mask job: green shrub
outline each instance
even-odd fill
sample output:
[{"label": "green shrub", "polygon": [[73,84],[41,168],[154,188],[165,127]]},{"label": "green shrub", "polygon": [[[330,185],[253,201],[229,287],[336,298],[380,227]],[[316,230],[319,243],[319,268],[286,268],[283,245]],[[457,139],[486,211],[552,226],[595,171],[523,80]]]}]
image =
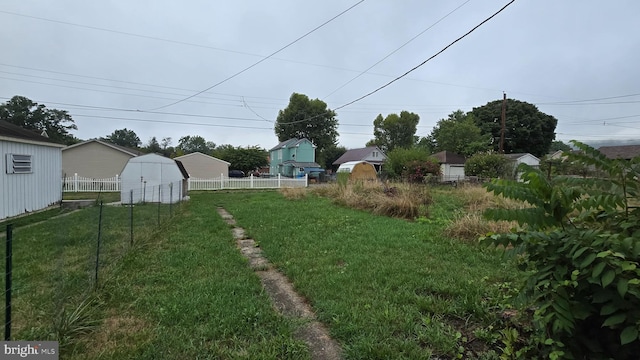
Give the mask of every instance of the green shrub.
[{"label": "green shrub", "polygon": [[593,167],[607,177],[601,178],[583,178],[557,177],[549,179],[538,170],[522,165],[522,182],[495,180],[486,186],[489,191],[529,203],[533,207],[513,210],[490,209],[485,213],[490,219],[516,221],[524,228],[517,232],[501,235],[492,235],[488,239],[497,244],[514,246],[514,252],[520,255],[522,268],[533,272],[524,287],[524,293],[529,296],[535,310],[534,319],[538,327],[538,344],[551,358],[587,359],[636,359],[640,351],[640,209],[629,204],[638,200],[640,189],[638,166],[640,158],[630,161],[608,159],[593,148],[578,142],[573,143],[584,152],[569,155],[569,160]]},{"label": "green shrub", "polygon": [[492,151],[478,153],[470,157],[465,163],[465,175],[470,176],[477,176],[481,178],[501,178],[510,175],[510,168],[508,159],[502,155]]},{"label": "green shrub", "polygon": [[429,161],[430,155],[425,149],[413,148],[408,149],[404,148],[396,148],[387,154],[387,158],[383,167],[382,168],[382,172],[385,177],[392,179],[399,179],[403,174],[406,168],[407,164],[413,161]]},{"label": "green shrub", "polygon": [[404,171],[402,173],[402,177],[411,183],[420,183],[424,182],[425,178],[429,176],[440,176],[440,164],[434,159],[430,158],[422,161],[418,160],[414,160],[406,163]]}]

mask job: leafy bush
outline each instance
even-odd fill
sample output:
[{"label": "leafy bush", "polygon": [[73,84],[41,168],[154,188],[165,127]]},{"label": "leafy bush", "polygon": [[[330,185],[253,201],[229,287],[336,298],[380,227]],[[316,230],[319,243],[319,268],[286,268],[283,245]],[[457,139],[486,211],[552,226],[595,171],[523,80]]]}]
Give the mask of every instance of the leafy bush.
[{"label": "leafy bush", "polygon": [[489,191],[529,203],[533,207],[514,210],[490,209],[485,213],[490,219],[516,221],[524,227],[520,231],[503,235],[492,235],[488,239],[497,244],[514,246],[514,251],[520,254],[522,268],[533,272],[524,287],[524,293],[530,297],[535,308],[534,318],[539,330],[539,344],[552,358],[587,359],[636,359],[640,351],[640,271],[638,267],[640,256],[640,209],[631,205],[640,195],[638,166],[640,157],[631,161],[611,160],[585,144],[573,142],[583,153],[569,155],[569,160],[593,167],[606,178],[583,178],[557,177],[549,179],[539,171],[525,165],[521,167],[523,182],[496,180],[486,186]]},{"label": "leafy bush", "polygon": [[405,167],[402,173],[402,177],[411,183],[420,183],[424,182],[425,178],[429,176],[440,176],[440,164],[434,159],[430,158],[423,161],[416,160],[406,163]]},{"label": "leafy bush", "polygon": [[413,161],[429,161],[430,155],[425,149],[413,148],[408,149],[404,148],[396,148],[388,153],[384,166],[382,168],[382,172],[385,177],[392,179],[399,179],[405,170],[407,164]]},{"label": "leafy bush", "polygon": [[481,178],[500,178],[510,174],[510,168],[508,159],[504,156],[492,151],[475,154],[468,159],[465,164],[465,175],[470,176],[477,176]]}]

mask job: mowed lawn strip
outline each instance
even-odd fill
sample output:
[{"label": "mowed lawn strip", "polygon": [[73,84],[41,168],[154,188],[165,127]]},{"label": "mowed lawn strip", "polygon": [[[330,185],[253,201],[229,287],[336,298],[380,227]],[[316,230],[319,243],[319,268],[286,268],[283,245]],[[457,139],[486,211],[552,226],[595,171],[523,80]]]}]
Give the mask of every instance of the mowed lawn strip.
[{"label": "mowed lawn strip", "polygon": [[[457,357],[469,357],[495,345],[496,338],[480,340],[481,334],[488,334],[496,318],[503,284],[515,276],[515,266],[502,258],[502,252],[444,238],[441,234],[443,224],[407,221],[379,216],[334,205],[329,200],[311,195],[297,200],[286,199],[279,192],[217,192],[199,195],[228,210],[247,234],[258,242],[267,257],[292,280],[297,290],[311,302],[320,320],[329,326],[332,335],[341,343],[349,359]],[[445,218],[456,201],[447,201],[441,193],[433,206],[433,213]]]},{"label": "mowed lawn strip", "polygon": [[[308,352],[304,343],[293,338],[292,334],[298,324],[277,314],[255,275],[235,247],[229,226],[220,219],[211,203],[196,198],[178,208],[173,208],[175,218],[169,219],[167,206],[154,204],[141,205],[134,208],[135,242],[133,248],[129,243],[129,209],[125,207],[104,207],[103,213],[101,257],[98,289],[94,290],[94,274],[99,208],[86,209],[24,229],[18,229],[14,234],[14,323],[13,340],[55,340],[58,333],[64,336],[60,358],[83,359],[266,359],[308,359]],[[85,333],[86,326],[94,326],[91,332]],[[72,312],[81,309],[77,318]]]}]

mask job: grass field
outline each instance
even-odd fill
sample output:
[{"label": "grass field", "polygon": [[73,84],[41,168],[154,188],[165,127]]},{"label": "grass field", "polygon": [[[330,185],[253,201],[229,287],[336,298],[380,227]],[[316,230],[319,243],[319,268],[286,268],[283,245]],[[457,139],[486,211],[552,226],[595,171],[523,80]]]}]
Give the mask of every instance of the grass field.
[{"label": "grass field", "polygon": [[436,193],[431,211],[433,220],[413,222],[385,217],[333,205],[328,199],[308,195],[294,200],[286,200],[277,192],[243,193],[219,193],[198,196],[198,201],[211,202],[228,210],[249,235],[259,243],[266,256],[292,280],[296,287],[312,304],[320,320],[328,325],[333,336],[341,342],[349,359],[407,358],[417,359],[435,356],[447,358],[493,357],[490,350],[498,347],[497,329],[503,326],[499,315],[502,299],[510,289],[509,283],[515,279],[514,265],[501,258],[502,252],[481,247],[476,244],[451,240],[442,236],[442,229],[448,222],[449,215],[460,203],[446,192]]},{"label": "grass field", "polygon": [[259,245],[269,260],[289,277],[314,308],[319,319],[328,326],[333,337],[342,344],[347,359],[498,358],[493,351],[500,346],[499,330],[506,326],[500,316],[504,296],[510,296],[511,282],[519,280],[512,264],[501,257],[501,252],[472,243],[447,239],[441,234],[462,203],[448,192],[434,192],[429,219],[410,221],[379,216],[335,205],[329,199],[307,194],[292,200],[275,191],[193,193],[170,220],[167,208],[151,204],[135,207],[135,245],[129,245],[128,207],[104,207],[103,244],[99,285],[94,291],[94,277],[98,208],[90,208],[31,227],[17,230],[14,236],[14,339],[61,339],[64,359],[193,359],[197,358],[302,359],[309,357],[306,347],[292,335],[299,324],[275,313],[258,280],[236,248],[229,226],[216,214],[216,206],[224,206]]}]

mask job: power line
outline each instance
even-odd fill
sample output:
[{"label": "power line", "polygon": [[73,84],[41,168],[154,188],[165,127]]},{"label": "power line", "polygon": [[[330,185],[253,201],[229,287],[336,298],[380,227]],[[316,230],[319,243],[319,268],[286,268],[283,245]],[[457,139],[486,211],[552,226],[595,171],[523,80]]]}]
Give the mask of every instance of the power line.
[{"label": "power line", "polygon": [[309,35],[357,6],[366,0],[360,0],[360,1],[326,21],[289,43],[272,53],[249,66],[218,82],[205,89],[198,92],[194,94],[177,101],[152,109],[153,110],[157,110],[172,106],[182,102],[190,99],[216,87],[230,80],[254,67],[270,58],[280,52],[286,49]]},{"label": "power line", "polygon": [[410,39],[375,63],[366,69],[362,71],[357,75],[340,86],[324,97],[325,99],[337,92],[366,73],[373,68],[397,52],[423,34],[445,19],[466,4],[472,0],[466,0],[466,1],[439,19],[434,23]]},{"label": "power line", "polygon": [[487,22],[500,13],[513,3],[516,1],[512,0],[504,6],[493,14],[474,27],[466,33],[455,40],[433,55],[414,67],[403,74],[395,78],[387,83],[368,93],[358,98],[340,106],[333,110],[338,110],[361,100],[372,95],[377,92],[385,88],[404,77],[410,73],[414,71],[445,51],[450,47],[470,34],[478,28]]},{"label": "power line", "polygon": [[620,98],[633,97],[640,96],[640,93],[634,93],[636,94],[631,94],[615,96],[598,98],[592,99],[588,99],[569,101],[556,102],[536,103],[536,105],[545,105],[566,104],[580,103],[587,102],[598,101],[616,99]]},{"label": "power line", "polygon": [[156,123],[163,123],[185,125],[207,126],[214,127],[237,128],[248,129],[271,130],[273,128],[256,127],[246,126],[228,125],[205,123],[187,122],[167,120],[157,120],[134,118],[117,117],[92,115],[77,114],[72,116],[82,117],[104,119],[127,121],[147,122]]}]

